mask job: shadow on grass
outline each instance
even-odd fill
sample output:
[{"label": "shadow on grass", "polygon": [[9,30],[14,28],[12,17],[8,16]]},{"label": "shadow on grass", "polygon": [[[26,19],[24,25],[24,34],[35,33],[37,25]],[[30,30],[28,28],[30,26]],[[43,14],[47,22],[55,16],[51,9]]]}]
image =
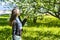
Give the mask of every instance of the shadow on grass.
[{"label": "shadow on grass", "polygon": [[54,20],[52,21],[45,23],[47,22],[43,23],[45,22],[40,23],[42,22],[37,23],[29,22],[27,24],[28,27],[33,27],[31,26],[36,27],[41,27],[39,26],[45,27],[43,26],[50,27],[60,27],[60,21]]},{"label": "shadow on grass", "polygon": [[9,25],[8,20],[7,22],[7,18],[0,18],[0,26],[4,26]]},{"label": "shadow on grass", "polygon": [[1,17],[9,17],[9,14],[3,14],[1,15],[0,16]]},{"label": "shadow on grass", "polygon": [[43,26],[50,27],[60,27],[60,23],[55,21],[51,21],[47,23],[36,23],[37,28],[38,27],[41,26],[45,27]]}]

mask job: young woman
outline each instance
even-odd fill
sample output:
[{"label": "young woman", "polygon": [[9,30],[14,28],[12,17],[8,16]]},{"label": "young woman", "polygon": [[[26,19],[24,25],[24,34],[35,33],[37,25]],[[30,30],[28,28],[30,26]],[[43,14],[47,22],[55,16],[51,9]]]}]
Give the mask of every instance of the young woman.
[{"label": "young woman", "polygon": [[22,21],[21,22],[19,10],[18,8],[14,8],[12,11],[11,17],[10,20],[10,24],[12,27],[12,36],[13,40],[21,40],[22,27],[25,23],[27,19],[26,20],[27,17]]}]

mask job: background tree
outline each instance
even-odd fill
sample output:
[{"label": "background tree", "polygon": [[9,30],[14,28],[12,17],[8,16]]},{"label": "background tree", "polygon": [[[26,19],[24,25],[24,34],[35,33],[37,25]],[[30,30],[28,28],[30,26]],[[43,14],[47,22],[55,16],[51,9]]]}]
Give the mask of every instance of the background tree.
[{"label": "background tree", "polygon": [[13,1],[9,0],[6,0],[8,1],[12,1],[10,2],[15,3],[21,10],[22,17],[25,15],[29,15],[29,20],[33,20],[33,22],[36,22],[37,18],[37,16],[38,16],[44,13],[49,13],[51,15],[60,19],[60,0],[11,0]]}]

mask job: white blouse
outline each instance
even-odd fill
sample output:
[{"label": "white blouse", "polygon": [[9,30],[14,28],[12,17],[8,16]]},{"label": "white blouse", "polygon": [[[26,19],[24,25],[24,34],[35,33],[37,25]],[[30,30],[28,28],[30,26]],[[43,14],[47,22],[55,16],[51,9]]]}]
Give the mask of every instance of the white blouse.
[{"label": "white blouse", "polygon": [[22,28],[22,24],[18,17],[16,17],[16,22],[17,20],[18,26],[21,30]]}]

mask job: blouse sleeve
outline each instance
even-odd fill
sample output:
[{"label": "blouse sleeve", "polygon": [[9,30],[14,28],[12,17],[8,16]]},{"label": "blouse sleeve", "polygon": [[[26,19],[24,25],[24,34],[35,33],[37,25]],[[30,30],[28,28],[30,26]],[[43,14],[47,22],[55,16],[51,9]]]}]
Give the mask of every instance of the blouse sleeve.
[{"label": "blouse sleeve", "polygon": [[20,17],[19,15],[19,19],[21,22],[23,27],[26,22],[28,20],[26,18],[22,21]]},{"label": "blouse sleeve", "polygon": [[22,22],[23,27],[25,23],[26,23],[27,19],[24,19]]}]

